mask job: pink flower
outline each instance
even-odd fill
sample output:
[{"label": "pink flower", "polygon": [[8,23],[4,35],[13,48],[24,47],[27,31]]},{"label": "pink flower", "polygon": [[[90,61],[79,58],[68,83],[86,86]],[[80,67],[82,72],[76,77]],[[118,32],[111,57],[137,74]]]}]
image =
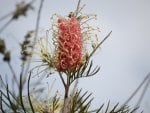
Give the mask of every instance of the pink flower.
[{"label": "pink flower", "polygon": [[57,69],[64,72],[68,70],[72,70],[75,69],[76,66],[80,66],[81,65],[82,55],[82,48],[83,46],[82,41],[82,37],[80,25],[76,17],[72,17],[67,19],[63,18],[59,18],[58,21],[58,64]]}]

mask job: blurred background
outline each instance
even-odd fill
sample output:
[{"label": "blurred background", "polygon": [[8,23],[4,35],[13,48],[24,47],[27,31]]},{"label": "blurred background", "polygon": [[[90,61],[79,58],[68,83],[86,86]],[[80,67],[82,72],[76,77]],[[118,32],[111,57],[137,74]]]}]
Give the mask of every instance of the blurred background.
[{"label": "blurred background", "polygon": [[[99,40],[102,40],[112,29],[112,34],[101,47],[98,51],[93,58],[94,63],[95,67],[97,65],[101,66],[101,70],[97,75],[93,77],[80,79],[78,87],[93,93],[94,100],[92,105],[97,106],[103,103],[106,103],[110,100],[113,104],[120,103],[124,103],[133,92],[144,79],[150,71],[150,35],[149,31],[150,27],[150,1],[148,0],[90,0],[82,0],[81,4],[86,4],[86,6],[83,10],[83,12],[88,13],[93,13],[97,14],[98,18],[96,21],[92,21],[91,24],[98,26],[101,30],[101,32],[99,35]],[[28,11],[26,17],[22,16],[17,20],[15,20],[0,33],[0,37],[6,40],[7,48],[11,51],[13,60],[12,64],[16,72],[20,69],[20,65],[15,63],[19,62],[19,47],[18,43],[22,41],[27,31],[36,29],[35,28],[37,14],[37,10],[40,1],[37,0],[33,5],[35,9]],[[40,23],[40,30],[39,34],[43,33],[51,27],[50,18],[52,14],[57,13],[63,16],[67,16],[69,12],[74,11],[77,4],[77,0],[45,0],[43,6]],[[0,1],[0,18],[7,14],[15,10],[15,5],[23,0],[1,0]],[[148,88],[146,94],[145,94],[141,104],[141,109],[148,113],[150,112],[150,88]],[[1,55],[0,56],[0,73],[9,75],[8,66],[3,63]],[[136,104],[142,92],[143,86],[141,89],[128,105],[132,105]],[[56,90],[61,90],[63,86],[57,81],[54,86]],[[0,28],[12,17],[11,16],[0,22]],[[24,0],[26,2],[31,2],[28,0]],[[51,79],[56,79],[55,77]]]}]

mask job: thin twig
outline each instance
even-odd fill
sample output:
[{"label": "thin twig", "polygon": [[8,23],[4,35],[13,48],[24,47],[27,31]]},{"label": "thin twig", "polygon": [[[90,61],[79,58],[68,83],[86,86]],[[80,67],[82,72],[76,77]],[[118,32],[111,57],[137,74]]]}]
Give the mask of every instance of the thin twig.
[{"label": "thin twig", "polygon": [[[9,108],[10,108],[10,105],[6,102],[8,99],[7,95],[5,94],[0,90],[1,94],[1,101]],[[4,100],[2,97],[2,96],[4,96]]]},{"label": "thin twig", "polygon": [[7,90],[6,88],[8,100],[12,110],[13,110],[14,113],[17,113],[16,108],[14,105],[15,105],[10,98],[8,85],[7,83]]},{"label": "thin twig", "polygon": [[28,80],[28,98],[31,109],[33,113],[35,113],[34,110],[30,96],[30,82],[31,76],[31,72],[30,72]]},{"label": "thin twig", "polygon": [[15,81],[18,87],[19,87],[19,82],[18,84],[17,76],[11,64],[9,63],[11,62],[7,62],[8,66],[9,66],[10,70],[12,73],[14,78],[13,78]]},{"label": "thin twig", "polygon": [[[3,80],[1,76],[0,77],[1,80],[0,80],[5,89],[7,89],[7,87]],[[13,95],[11,91],[8,91],[9,93],[13,98],[17,103],[17,100],[15,96]],[[5,96],[6,95],[2,92],[4,96],[7,98],[7,96]],[[8,83],[7,81],[6,83]]]},{"label": "thin twig", "polygon": [[77,6],[75,13],[75,16],[77,16],[78,12],[80,6],[81,0],[79,0]]},{"label": "thin twig", "polygon": [[[38,13],[36,24],[35,30],[35,34],[33,42],[33,46],[31,51],[34,51],[36,41],[37,41],[38,32],[39,30],[39,26],[41,14],[41,12],[44,0],[41,0],[39,8]],[[27,74],[30,67],[31,59],[32,59],[32,55],[31,55],[28,61],[27,66],[25,72],[25,76]]]},{"label": "thin twig", "polygon": [[[25,63],[23,62],[22,61],[21,73],[20,71],[20,76],[23,76],[25,67]],[[33,3],[37,0],[32,0],[32,1],[27,4],[29,5],[33,4]],[[23,84],[22,86],[23,88],[26,80],[26,78],[23,79]],[[27,74],[26,72],[25,76]]]},{"label": "thin twig", "polygon": [[24,113],[26,113],[26,111],[23,101],[23,97],[22,93],[23,89],[22,78],[24,76],[20,75],[20,81],[19,92],[20,102],[23,109]]},{"label": "thin twig", "polygon": [[106,37],[100,42],[92,52],[88,57],[89,58],[93,55],[100,46],[104,43],[107,38],[111,35],[112,31],[110,31]]},{"label": "thin twig", "polygon": [[5,19],[14,13],[15,12],[11,12],[7,14],[0,18],[0,22],[1,21]]},{"label": "thin twig", "polygon": [[145,83],[149,78],[150,77],[150,73],[149,73],[142,82],[132,94],[124,103],[119,109],[120,109],[127,105],[130,101],[137,93]]},{"label": "thin twig", "polygon": [[26,75],[24,79],[23,77],[23,73],[25,68],[25,64],[26,63],[22,62],[21,68],[20,77],[21,75],[23,79],[22,82],[22,89],[24,86],[26,77]]},{"label": "thin twig", "polygon": [[148,79],[146,84],[139,99],[135,107],[133,108],[138,108],[140,105],[145,94],[147,90],[150,83],[150,73],[149,76],[147,79]]},{"label": "thin twig", "polygon": [[76,79],[72,92],[73,96],[74,95],[78,86],[79,80],[80,79]]},{"label": "thin twig", "polygon": [[[36,41],[37,39],[39,28],[39,26],[41,14],[42,9],[44,0],[41,0],[40,5],[38,12],[38,18],[37,16],[36,26],[34,39],[33,44],[35,46]],[[33,46],[33,50],[34,48]]]},{"label": "thin twig", "polygon": [[11,23],[13,19],[10,19],[8,22],[3,25],[0,29],[0,33]]},{"label": "thin twig", "polygon": [[[14,18],[14,16],[18,10],[17,9],[16,7],[16,11],[10,13],[1,18],[0,17],[0,21],[4,19],[10,15],[10,14],[14,14],[10,20],[6,23],[3,25],[4,26],[0,28],[0,34],[11,22],[15,19],[17,18]],[[26,8],[27,7],[36,1],[34,0],[32,0],[30,3],[26,4]],[[19,17],[19,16],[23,14],[18,14],[17,16]]]},{"label": "thin twig", "polygon": [[66,84],[63,77],[62,76],[62,75],[59,71],[59,75],[64,86],[65,89],[66,85]]}]

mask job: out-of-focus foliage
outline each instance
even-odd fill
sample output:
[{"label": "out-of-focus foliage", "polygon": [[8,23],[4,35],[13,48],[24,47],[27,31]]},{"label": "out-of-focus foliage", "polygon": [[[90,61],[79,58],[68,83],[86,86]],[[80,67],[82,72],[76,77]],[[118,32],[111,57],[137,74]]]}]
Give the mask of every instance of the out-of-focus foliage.
[{"label": "out-of-focus foliage", "polygon": [[[20,43],[20,47],[21,53],[20,51],[21,70],[16,73],[11,64],[12,59],[11,57],[11,53],[8,49],[4,39],[0,39],[0,54],[2,55],[4,63],[7,63],[12,75],[12,85],[9,84],[7,76],[10,76],[6,74],[6,81],[4,76],[0,75],[0,112],[5,113],[132,113],[137,111],[137,107],[135,108],[131,108],[125,104],[129,103],[127,101],[124,105],[120,106],[119,104],[113,105],[115,106],[110,105],[109,101],[107,105],[102,104],[99,108],[94,109],[92,103],[93,99],[92,94],[87,91],[83,93],[82,89],[77,90],[76,86],[79,78],[90,77],[96,75],[100,70],[100,66],[93,67],[94,65],[92,59],[91,59],[93,55],[105,40],[110,36],[111,32],[104,38],[101,42],[97,41],[97,35],[93,35],[95,36],[97,42],[91,44],[92,50],[89,52],[85,49],[79,52],[86,52],[82,53],[84,61],[81,63],[74,62],[73,68],[68,67],[61,71],[56,66],[58,65],[52,65],[53,60],[50,52],[45,47],[48,42],[46,38],[46,44],[40,42],[40,51],[38,51],[41,58],[41,62],[48,67],[44,71],[53,69],[59,76],[64,87],[65,93],[62,98],[57,92],[54,96],[50,95],[47,97],[44,93],[45,87],[40,87],[40,81],[42,81],[43,77],[39,77],[36,82],[32,84],[31,80],[33,75],[35,75],[32,70],[36,69],[38,70],[42,65],[37,66],[33,69],[29,69],[31,63],[31,59],[36,49],[36,44],[38,41],[37,37],[39,26],[40,16],[44,0],[41,0],[39,8],[38,13],[35,30],[29,31],[25,36],[23,42]],[[81,11],[85,5],[80,8],[80,0],[79,0],[77,6],[76,10],[68,15],[67,19],[61,18],[63,20],[67,23],[65,27],[70,29],[70,25],[68,28],[68,24],[70,22],[70,18],[74,17],[77,22],[74,27],[83,27],[85,31],[80,32],[78,37],[75,33],[75,38],[81,38],[85,37],[85,40],[83,42],[93,38],[92,31],[99,30],[98,28],[95,29],[91,26],[86,23],[93,18],[95,19],[95,15],[82,15]],[[29,3],[21,3],[16,5],[16,10],[12,14],[11,21],[7,22],[0,30],[0,34],[4,30],[7,25],[13,20],[17,20],[22,15],[26,16],[26,14],[29,9],[33,9],[32,5],[35,0],[33,0]],[[62,42],[65,47],[66,43],[60,39],[64,38],[69,37],[68,34],[71,35],[71,33],[67,33],[66,37],[61,34],[61,38],[59,36],[61,30],[66,36],[66,29],[60,30],[56,24],[58,32],[54,31],[57,29],[52,28],[53,35],[60,45],[56,46],[59,51],[53,51],[58,53],[53,57],[59,56],[60,51],[65,48],[66,51],[72,52],[72,47],[68,49],[68,44],[66,48],[61,46]],[[75,82],[74,89],[72,93],[70,93],[70,87],[74,81]],[[34,96],[37,94],[43,96],[43,98],[38,98],[38,96]],[[33,89],[33,84],[37,88],[34,92]],[[4,18],[3,16],[0,20],[1,22]],[[56,62],[62,64],[61,59],[60,62]],[[36,75],[40,75],[40,72],[36,74]],[[4,16],[8,18],[8,15]],[[54,24],[52,27],[56,26]],[[77,29],[80,31],[80,28]],[[82,37],[79,36],[82,34]],[[23,91],[26,90],[26,93]],[[83,47],[85,46],[83,43]],[[73,59],[72,57],[73,61],[76,57]]]}]

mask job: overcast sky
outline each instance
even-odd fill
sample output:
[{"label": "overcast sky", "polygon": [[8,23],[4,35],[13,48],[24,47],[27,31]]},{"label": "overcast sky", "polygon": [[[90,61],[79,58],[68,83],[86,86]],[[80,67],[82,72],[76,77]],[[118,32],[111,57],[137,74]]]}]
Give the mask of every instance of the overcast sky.
[{"label": "overcast sky", "polygon": [[[110,101],[110,100],[114,103],[120,102],[123,103],[131,94],[142,81],[146,75],[150,72],[150,20],[150,0],[82,0],[82,4],[87,4],[83,11],[87,13],[96,13],[98,16],[98,20],[94,24],[101,28],[100,38],[101,41],[107,33],[112,30],[112,34],[108,40],[103,44],[98,52],[93,58],[95,65],[101,65],[101,70],[96,76],[89,78],[81,79],[78,86],[93,93],[94,98],[95,97],[94,103],[97,104]],[[19,41],[21,41],[26,32],[35,28],[35,23],[37,12],[37,8],[39,5],[39,1],[36,1],[35,5],[35,10],[27,12],[28,17],[22,17],[17,21],[13,22],[10,26],[8,26],[5,30],[0,36],[3,37],[7,37],[7,42],[9,45],[15,56],[15,52],[18,46],[14,46],[12,36],[16,38]],[[40,29],[42,32],[50,28],[50,18],[52,14],[56,13],[60,14],[65,17],[68,13],[76,8],[77,0],[45,0],[42,13],[40,24]],[[0,0],[0,17],[10,12],[15,8],[14,4],[22,0]],[[146,109],[150,108],[150,98],[148,97],[150,94],[150,89],[149,87],[142,104]],[[5,68],[1,60],[0,65],[0,73]],[[0,26],[1,26],[8,20],[0,22]],[[138,96],[132,100],[135,104]]]}]

